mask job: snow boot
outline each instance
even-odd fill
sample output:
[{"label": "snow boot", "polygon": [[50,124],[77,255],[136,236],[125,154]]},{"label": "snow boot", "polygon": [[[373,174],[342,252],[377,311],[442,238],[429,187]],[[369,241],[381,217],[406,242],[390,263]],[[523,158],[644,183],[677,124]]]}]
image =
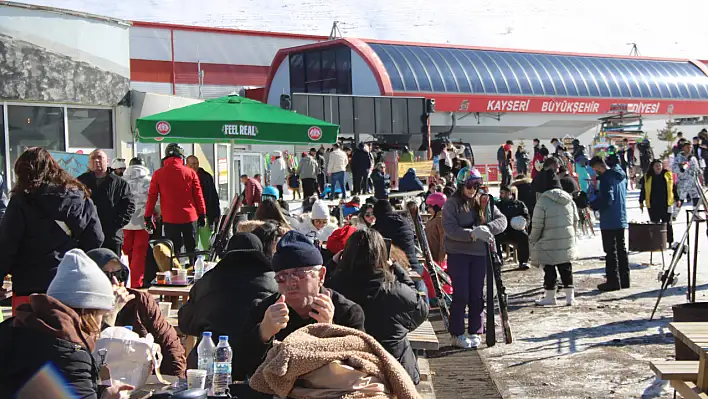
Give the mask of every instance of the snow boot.
[{"label": "snow boot", "polygon": [[597,286],[598,290],[602,292],[617,291],[621,289],[621,287],[619,283],[619,281],[610,282],[609,280],[604,283],[602,283]]},{"label": "snow boot", "polygon": [[548,306],[557,305],[556,299],[555,295],[556,293],[555,289],[551,290],[545,290],[545,297],[542,298],[536,301],[535,300],[536,305],[541,306]]},{"label": "snow boot", "polygon": [[566,305],[567,306],[571,306],[575,305],[574,292],[574,288],[564,288],[565,293]]},{"label": "snow boot", "polygon": [[471,334],[467,337],[470,343],[470,349],[475,349],[479,347],[481,345],[482,341],[481,335],[477,334]]},{"label": "snow boot", "polygon": [[452,336],[453,345],[464,349],[471,349],[472,347],[472,343],[470,339],[466,336],[464,334],[462,335],[456,336]]}]

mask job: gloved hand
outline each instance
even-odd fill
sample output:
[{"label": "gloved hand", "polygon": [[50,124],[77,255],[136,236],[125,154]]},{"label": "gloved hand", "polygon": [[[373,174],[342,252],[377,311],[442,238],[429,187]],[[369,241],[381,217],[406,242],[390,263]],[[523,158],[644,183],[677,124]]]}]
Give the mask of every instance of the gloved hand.
[{"label": "gloved hand", "polygon": [[491,232],[487,226],[478,226],[472,229],[472,237],[474,241],[479,240],[483,241],[487,243],[491,242],[494,238],[494,236]]},{"label": "gloved hand", "polygon": [[198,219],[198,226],[200,227],[204,227],[206,224],[206,216],[204,215],[200,215]]},{"label": "gloved hand", "polygon": [[152,217],[144,217],[144,223],[145,227],[148,232],[148,233],[152,234],[156,227]]}]

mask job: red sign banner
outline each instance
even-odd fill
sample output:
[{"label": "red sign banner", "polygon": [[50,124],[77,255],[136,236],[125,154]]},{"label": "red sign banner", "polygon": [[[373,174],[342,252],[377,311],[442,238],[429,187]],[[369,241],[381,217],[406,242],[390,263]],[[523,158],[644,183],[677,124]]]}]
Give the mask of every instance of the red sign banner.
[{"label": "red sign banner", "polygon": [[620,112],[628,112],[646,115],[708,115],[708,101],[682,100],[650,100],[598,98],[544,97],[496,96],[455,94],[406,93],[395,94],[397,95],[413,96],[418,95],[428,98],[434,98],[436,102],[436,112],[528,113],[553,114],[604,114]]}]

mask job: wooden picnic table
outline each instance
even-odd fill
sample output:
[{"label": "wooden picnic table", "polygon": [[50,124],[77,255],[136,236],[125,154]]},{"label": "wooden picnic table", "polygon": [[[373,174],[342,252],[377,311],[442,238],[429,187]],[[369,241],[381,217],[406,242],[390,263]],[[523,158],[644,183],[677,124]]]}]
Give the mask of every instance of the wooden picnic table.
[{"label": "wooden picnic table", "polygon": [[412,270],[409,271],[409,276],[413,281],[417,281],[422,280],[422,276],[416,271]]},{"label": "wooden picnic table", "polygon": [[414,350],[439,350],[439,342],[431,322],[426,320],[415,330],[407,334],[411,345]]},{"label": "wooden picnic table", "polygon": [[675,338],[699,355],[698,373],[695,384],[690,381],[685,381],[677,378],[671,380],[671,384],[680,394],[686,398],[708,398],[708,331],[708,322],[674,322],[669,324],[669,329]]},{"label": "wooden picnic table", "polygon": [[185,303],[188,297],[193,284],[185,286],[177,286],[161,285],[151,286],[148,290],[149,294],[162,297],[171,302],[173,309],[179,309],[179,300],[182,299],[182,302]]}]

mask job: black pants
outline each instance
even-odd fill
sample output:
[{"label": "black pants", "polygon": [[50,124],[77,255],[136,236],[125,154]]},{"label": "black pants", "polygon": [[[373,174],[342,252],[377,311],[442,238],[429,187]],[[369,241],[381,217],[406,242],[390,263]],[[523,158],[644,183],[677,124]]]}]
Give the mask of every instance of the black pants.
[{"label": "black pants", "polygon": [[314,195],[317,190],[317,183],[315,178],[303,178],[302,181],[302,185],[304,198],[308,198],[313,195]]},{"label": "black pants", "polygon": [[572,266],[570,262],[556,265],[544,265],[544,289],[549,290],[555,290],[557,282],[557,274],[560,274],[562,284],[563,288],[573,288],[573,283]]},{"label": "black pants", "polygon": [[619,229],[607,230],[603,229],[601,232],[603,249],[606,254],[606,272],[607,282],[611,285],[619,285],[623,288],[628,288],[630,283],[630,274],[628,258],[625,242],[625,229]]},{"label": "black pants", "polygon": [[[193,253],[196,248],[196,222],[191,223],[177,224],[164,223],[165,236],[170,240],[171,240],[174,246],[175,253],[181,253],[181,249],[184,244],[187,253]],[[189,258],[191,263],[193,264],[196,256],[192,255]]]},{"label": "black pants", "polygon": [[501,248],[501,244],[510,244],[514,245],[517,251],[518,259],[519,263],[527,263],[529,260],[529,238],[526,231],[519,231],[512,228],[507,228],[504,232],[496,236],[495,240],[498,246],[498,253],[502,253]]},{"label": "black pants", "polygon": [[366,173],[362,174],[356,173],[358,174],[352,174],[353,180],[353,195],[358,195],[363,193],[367,188],[367,177]]},{"label": "black pants", "polygon": [[508,168],[504,168],[501,170],[502,178],[501,185],[509,185],[511,182],[511,174],[509,169]]},{"label": "black pants", "polygon": [[283,196],[283,185],[278,185],[274,187],[276,187],[279,193],[279,199],[284,199]]},{"label": "black pants", "polygon": [[317,176],[318,194],[321,194],[324,190],[326,182],[325,176],[326,175],[322,173]]},{"label": "black pants", "polygon": [[668,207],[663,208],[654,206],[648,209],[649,219],[654,223],[665,223],[667,228],[667,239],[669,244],[674,242],[673,235],[673,230],[671,220],[672,218],[670,213],[668,213]]}]

